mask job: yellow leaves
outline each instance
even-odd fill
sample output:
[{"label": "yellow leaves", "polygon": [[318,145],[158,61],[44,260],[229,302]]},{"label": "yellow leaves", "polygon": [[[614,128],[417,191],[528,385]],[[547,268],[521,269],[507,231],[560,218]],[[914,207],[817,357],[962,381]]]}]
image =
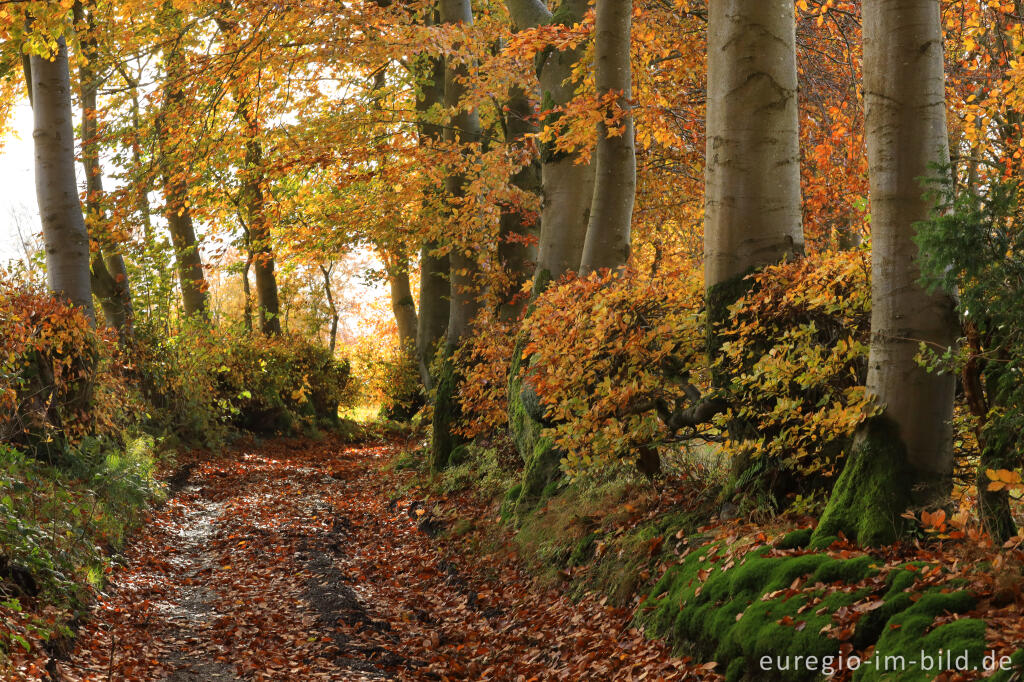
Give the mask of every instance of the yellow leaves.
[{"label": "yellow leaves", "polygon": [[987,469],[985,473],[989,481],[987,488],[990,491],[1016,490],[1022,488],[1022,478],[1019,472],[1004,470],[999,470]]}]

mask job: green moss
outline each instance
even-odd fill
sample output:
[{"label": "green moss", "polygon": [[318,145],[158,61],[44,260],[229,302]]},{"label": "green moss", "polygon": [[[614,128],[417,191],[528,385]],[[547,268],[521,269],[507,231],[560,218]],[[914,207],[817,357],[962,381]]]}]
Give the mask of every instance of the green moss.
[{"label": "green moss", "polygon": [[742,657],[737,657],[729,665],[726,671],[725,677],[727,682],[738,682],[743,679],[746,669],[746,660]]},{"label": "green moss", "polygon": [[854,676],[854,680],[930,680],[947,667],[936,662],[940,650],[950,654],[956,667],[956,658],[966,654],[968,666],[981,666],[986,650],[985,632],[986,624],[982,620],[971,618],[960,619],[932,629],[935,619],[945,614],[960,614],[974,609],[976,597],[965,591],[946,593],[932,591],[925,594],[917,601],[891,617],[882,631],[875,649],[878,654],[875,665],[861,667]]},{"label": "green moss", "polygon": [[919,478],[907,462],[905,449],[900,439],[897,426],[881,415],[866,423],[854,444],[854,448],[838,480],[812,539],[812,546],[820,546],[820,539],[842,533],[864,546],[877,546],[891,543],[903,532],[904,524],[901,515],[912,502],[910,488]]},{"label": "green moss", "polygon": [[588,562],[593,556],[596,543],[600,534],[592,532],[584,537],[576,546],[569,558],[569,566],[579,566]]},{"label": "green moss", "polygon": [[[650,592],[647,609],[638,615],[638,620],[651,634],[669,637],[678,647],[685,642],[696,643],[698,655],[725,665],[728,679],[763,679],[764,671],[751,667],[764,656],[827,656],[835,654],[839,643],[820,633],[821,629],[832,624],[832,614],[842,607],[851,605],[871,594],[868,588],[851,591],[790,591],[794,581],[800,580],[805,585],[837,583],[854,584],[875,573],[874,561],[868,555],[844,560],[821,554],[806,554],[798,556],[774,556],[769,547],[760,547],[747,554],[744,560],[725,569],[720,545],[709,545],[687,556],[683,563],[670,568]],[[816,670],[790,671],[784,679],[815,679]]]},{"label": "green moss", "polygon": [[812,533],[812,538],[808,545],[808,548],[814,550],[824,550],[829,548],[834,543],[841,539],[835,535],[816,535]]},{"label": "green moss", "polygon": [[516,504],[522,488],[521,484],[516,484],[509,489],[500,506],[499,513],[501,520],[507,522],[513,518]]},{"label": "green moss", "polygon": [[542,409],[535,393],[531,390],[525,390],[519,376],[522,360],[522,350],[525,345],[525,338],[521,336],[517,341],[510,368],[508,389],[509,405],[509,423],[510,435],[525,464],[520,495],[516,507],[516,516],[520,518],[532,511],[540,501],[553,491],[552,484],[557,484],[562,478],[560,466],[562,455],[551,440],[542,436],[543,426],[538,419]]},{"label": "green moss", "polygon": [[449,467],[453,450],[463,442],[453,429],[460,414],[456,397],[459,378],[451,353],[446,353],[441,362],[436,381],[436,392],[433,415],[430,467],[433,472],[440,472]]},{"label": "green moss", "polygon": [[[991,679],[995,682],[1009,682],[1012,680],[1019,680],[1024,678],[1024,648],[1012,654],[1010,663],[1009,670],[1000,669]],[[1000,664],[997,660],[996,665]]]},{"label": "green moss", "polygon": [[809,543],[814,529],[798,529],[787,534],[774,545],[778,549],[787,550],[805,548]]}]

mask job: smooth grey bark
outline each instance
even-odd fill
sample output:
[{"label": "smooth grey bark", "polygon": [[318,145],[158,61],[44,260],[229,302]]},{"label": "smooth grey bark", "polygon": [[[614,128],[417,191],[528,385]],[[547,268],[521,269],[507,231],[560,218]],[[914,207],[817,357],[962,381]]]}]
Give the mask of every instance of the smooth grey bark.
[{"label": "smooth grey bark", "polygon": [[[632,81],[630,49],[633,2],[624,0],[597,0],[595,38],[595,81],[599,97],[619,92],[616,100],[617,108],[625,114],[620,123],[621,131],[614,136],[605,121],[599,122],[596,155],[596,178],[587,232],[580,268],[581,276],[602,268],[616,269],[627,265],[631,248],[631,223],[637,185],[634,123],[631,111]],[[617,113],[611,110],[606,115]]]},{"label": "smooth grey bark", "polygon": [[[121,344],[130,343],[133,337],[133,308],[127,270],[122,254],[113,249],[106,256],[100,241],[97,226],[104,218],[102,199],[104,192],[98,147],[97,92],[100,82],[91,65],[95,61],[97,50],[95,38],[88,34],[79,38],[83,56],[79,68],[79,90],[81,105],[81,159],[86,181],[86,228],[92,239],[94,250],[90,263],[92,289],[103,310],[105,322],[117,330]],[[73,9],[76,22],[85,26],[91,32],[91,17],[82,2],[76,2]]]},{"label": "smooth grey bark", "polygon": [[[527,215],[515,207],[503,207],[499,222],[498,258],[507,280],[507,286],[499,298],[499,318],[506,321],[513,321],[519,318],[526,307],[528,299],[523,293],[523,289],[533,276],[537,259],[537,248],[536,243],[540,226],[540,216],[536,214]],[[521,145],[538,130],[535,120],[535,103],[528,90],[517,85],[511,88],[503,117],[507,145]],[[535,156],[511,178],[512,185],[522,191],[539,197],[542,193],[542,171],[539,157]]]},{"label": "smooth grey bark", "polygon": [[388,277],[392,309],[398,329],[400,343],[403,350],[415,348],[418,325],[416,309],[410,283],[407,259],[403,258],[400,262],[388,269]]},{"label": "smooth grey bark", "polygon": [[927,293],[919,284],[914,224],[927,219],[935,205],[923,192],[921,179],[935,174],[934,165],[949,165],[942,33],[939,0],[865,0],[863,7],[864,33],[864,90],[866,113],[866,138],[869,158],[872,243],[872,331],[867,388],[885,407],[886,416],[897,424],[910,464],[919,471],[948,476],[952,470],[952,417],[955,380],[954,375],[929,373],[915,361],[921,341],[938,350],[955,345],[957,322],[951,297],[941,292]]},{"label": "smooth grey bark", "polygon": [[799,156],[799,134],[794,0],[717,0],[708,3],[708,47],[705,242],[705,282],[708,289],[803,250]]},{"label": "smooth grey bark", "polygon": [[34,128],[35,184],[45,246],[48,286],[55,293],[65,297],[82,309],[90,320],[95,321],[90,272],[90,243],[80,201],[75,173],[75,156],[68,55],[65,39],[61,37],[57,40],[58,48],[52,59],[33,55],[30,60]]},{"label": "smooth grey bark", "polygon": [[[433,240],[422,245],[420,252],[420,284],[416,346],[419,371],[424,388],[429,392],[433,386],[430,367],[439,344],[446,332],[450,313],[450,285],[449,278],[450,262],[447,254],[439,255],[441,245]],[[430,111],[443,103],[445,66],[442,58],[423,56],[417,74],[421,92],[416,104],[419,125],[419,144],[423,146],[435,145],[443,139],[442,127],[427,119]],[[424,205],[429,205],[429,200],[425,198]]]},{"label": "smooth grey bark", "polygon": [[543,0],[505,0],[514,24],[518,30],[533,28],[550,23],[552,15]]},{"label": "smooth grey bark", "polygon": [[[533,295],[537,296],[552,282],[568,272],[577,272],[580,266],[593,197],[595,167],[591,159],[581,161],[577,153],[563,153],[545,146],[541,150],[542,172],[542,197],[541,226],[534,280]],[[584,47],[571,50],[550,50],[544,53],[538,68],[538,76],[541,88],[541,107],[545,110],[568,104],[572,99],[579,84],[573,77],[573,70],[583,56]],[[525,29],[556,22],[569,24],[581,21],[591,4],[591,0],[563,0],[553,15],[542,3],[535,0],[506,0],[518,29]],[[557,123],[557,115],[550,115],[548,123]]]},{"label": "smooth grey bark", "polygon": [[[185,83],[187,67],[180,43],[175,40],[166,47],[162,106],[157,116],[156,131],[165,207],[165,215],[172,240],[185,315],[209,321],[208,287],[189,205],[188,188],[188,169],[183,159],[184,141],[177,128],[184,125]],[[170,13],[171,21],[181,30],[181,15],[168,3],[164,4],[165,11]]]},{"label": "smooth grey bark", "polygon": [[[455,428],[459,413],[458,392],[461,381],[460,371],[455,364],[455,352],[470,334],[472,321],[481,306],[477,290],[479,267],[473,245],[461,243],[456,239],[449,245],[450,301],[448,325],[443,357],[434,392],[430,462],[431,470],[436,472],[447,468],[454,450],[462,441]],[[477,112],[466,107],[462,101],[466,91],[465,79],[468,75],[468,66],[449,57],[445,61],[444,102],[446,109],[454,112],[450,125],[445,129],[444,140],[468,156],[473,150],[472,145],[481,140],[481,125]],[[469,25],[473,23],[471,0],[441,0],[439,6],[441,23]],[[461,172],[453,172],[445,178],[445,199],[455,207],[466,195],[466,178]]]},{"label": "smooth grey bark", "polygon": [[[466,245],[454,244],[449,254],[451,294],[446,344],[449,351],[455,350],[469,333],[471,322],[480,308],[477,292],[477,278],[479,267],[473,251]],[[444,103],[447,108],[456,111],[451,123],[445,130],[445,141],[466,146],[481,141],[481,127],[478,112],[462,107],[462,99],[466,92],[466,86],[462,81],[469,75],[467,66],[446,59],[444,83]],[[467,0],[440,0],[439,5],[441,23],[471,25],[473,21],[471,2]],[[454,173],[445,178],[445,190],[449,199],[458,200],[465,196],[466,179],[462,174]]]}]

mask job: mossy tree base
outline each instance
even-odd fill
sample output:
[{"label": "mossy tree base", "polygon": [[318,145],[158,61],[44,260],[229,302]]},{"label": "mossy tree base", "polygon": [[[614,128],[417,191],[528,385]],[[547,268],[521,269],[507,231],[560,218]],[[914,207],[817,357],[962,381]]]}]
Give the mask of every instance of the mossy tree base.
[{"label": "mossy tree base", "polygon": [[433,413],[430,464],[431,471],[437,473],[448,468],[454,451],[465,442],[454,430],[461,413],[457,398],[458,387],[461,380],[460,374],[457,370],[451,350],[446,352],[442,359],[436,381],[436,390]]},{"label": "mossy tree base", "polygon": [[905,523],[901,516],[909,507],[925,504],[938,498],[949,483],[918,472],[908,463],[905,449],[897,426],[883,415],[871,419],[860,429],[842,473],[836,483],[811,542],[812,547],[820,547],[841,533],[865,547],[886,545],[895,541],[905,531]]},{"label": "mossy tree base", "polygon": [[525,385],[519,376],[522,360],[522,351],[526,340],[521,336],[517,341],[510,368],[508,391],[510,436],[525,464],[522,481],[514,507],[516,518],[521,518],[532,511],[543,498],[545,491],[558,482],[562,476],[560,465],[562,455],[551,440],[542,436],[543,425],[540,420],[543,410],[538,397],[529,385]]}]

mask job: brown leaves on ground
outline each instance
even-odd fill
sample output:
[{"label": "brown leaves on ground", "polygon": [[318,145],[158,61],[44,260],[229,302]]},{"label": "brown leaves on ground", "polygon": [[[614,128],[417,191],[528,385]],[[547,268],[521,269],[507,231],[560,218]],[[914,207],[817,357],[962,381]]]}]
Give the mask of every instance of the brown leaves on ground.
[{"label": "brown leaves on ground", "polygon": [[73,655],[57,664],[58,680],[351,680],[392,678],[415,680],[520,680],[565,679],[668,680],[715,677],[709,666],[697,666],[673,657],[662,643],[649,641],[630,625],[631,614],[588,598],[576,604],[555,590],[535,588],[532,579],[508,563],[443,558],[437,545],[416,527],[424,522],[414,505],[388,504],[380,491],[376,467],[392,454],[391,445],[353,448],[339,442],[279,441],[238,449],[195,467],[185,488],[153,516],[144,533],[131,546],[82,629]]}]

